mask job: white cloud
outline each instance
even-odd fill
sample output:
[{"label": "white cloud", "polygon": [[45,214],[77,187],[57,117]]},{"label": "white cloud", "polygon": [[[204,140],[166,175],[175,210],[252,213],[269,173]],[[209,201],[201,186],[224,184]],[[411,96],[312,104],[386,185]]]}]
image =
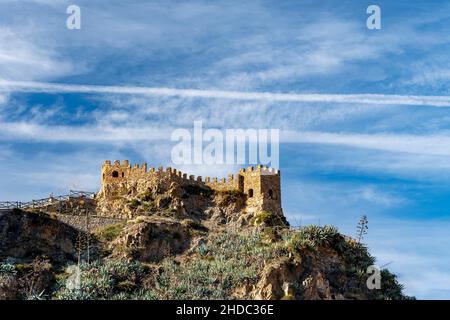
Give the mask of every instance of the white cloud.
[{"label": "white cloud", "polygon": [[428,96],[406,95],[366,94],[316,94],[284,93],[260,92],[245,92],[213,90],[183,89],[148,87],[84,85],[32,82],[0,80],[0,87],[9,91],[44,93],[86,93],[140,95],[149,96],[218,99],[225,99],[249,101],[292,102],[318,102],[333,103],[391,105],[423,106],[446,107],[450,107],[450,96]]},{"label": "white cloud", "polygon": [[147,141],[166,140],[170,138],[170,131],[163,129],[152,127],[139,128],[131,127],[117,127],[85,126],[80,127],[72,126],[55,126],[41,125],[34,123],[21,122],[13,123],[6,123],[4,122],[0,124],[0,131],[2,135],[0,139],[5,141],[12,140],[25,140],[37,142],[58,142],[75,143],[79,142],[96,144],[101,143],[108,142],[112,144],[117,143],[130,142]]},{"label": "white cloud", "polygon": [[11,30],[0,26],[0,73],[4,79],[17,80],[31,80],[46,79],[66,74],[72,72],[72,65],[57,58],[57,54],[47,49],[42,48]]},{"label": "white cloud", "polygon": [[8,96],[4,94],[2,94],[4,95],[0,94],[0,107],[7,102],[8,98]]},{"label": "white cloud", "polygon": [[[170,133],[177,127],[163,126],[142,126],[137,128],[133,125],[127,126],[99,126],[95,125],[87,126],[62,126],[42,125],[31,122],[2,122],[0,128],[2,135],[1,140],[29,139],[37,141],[52,142],[84,142],[91,143],[137,141],[150,141],[161,140],[166,141],[170,139]],[[450,155],[450,135],[413,135],[391,134],[367,134],[345,133],[311,132],[298,132],[286,130],[281,132],[281,142],[288,143],[308,143],[338,145],[359,148],[427,155],[446,156]]]},{"label": "white cloud", "polygon": [[364,200],[374,204],[379,205],[386,207],[398,206],[405,203],[403,202],[407,201],[398,195],[395,195],[390,192],[383,191],[372,185],[368,185],[363,187],[356,195]]},{"label": "white cloud", "polygon": [[450,155],[450,135],[423,135],[401,134],[368,134],[346,133],[309,132],[283,131],[281,137],[282,142],[299,143],[309,143],[322,144],[339,145],[357,148],[371,149],[395,152],[401,152],[414,154],[431,155],[441,155],[446,156]]}]

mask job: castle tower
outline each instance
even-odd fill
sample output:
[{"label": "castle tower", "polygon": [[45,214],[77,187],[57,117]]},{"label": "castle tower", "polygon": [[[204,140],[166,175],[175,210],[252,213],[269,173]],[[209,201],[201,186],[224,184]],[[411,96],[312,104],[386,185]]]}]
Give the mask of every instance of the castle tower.
[{"label": "castle tower", "polygon": [[258,165],[256,168],[250,167],[245,170],[240,171],[239,175],[243,177],[242,191],[247,195],[247,210],[252,211],[266,211],[282,215],[281,197],[280,170],[269,169]]},{"label": "castle tower", "polygon": [[115,161],[114,164],[111,164],[111,161],[107,160],[103,165],[101,170],[102,174],[102,193],[105,194],[108,192],[106,188],[111,185],[113,186],[126,181],[131,171],[131,167],[128,160],[124,160],[122,163],[118,160]]}]

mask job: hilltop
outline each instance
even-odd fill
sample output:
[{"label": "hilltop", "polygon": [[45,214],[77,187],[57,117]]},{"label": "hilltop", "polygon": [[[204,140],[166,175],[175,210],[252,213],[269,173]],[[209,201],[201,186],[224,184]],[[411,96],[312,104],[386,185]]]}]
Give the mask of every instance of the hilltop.
[{"label": "hilltop", "polygon": [[[406,299],[396,277],[387,270],[382,270],[381,290],[369,290],[366,284],[369,275],[365,270],[376,261],[363,244],[341,234],[332,226],[306,226],[298,228],[291,228],[282,213],[278,171],[267,180],[257,170],[248,170],[227,181],[221,181],[232,188],[217,187],[221,182],[214,179],[211,185],[198,179],[184,177],[172,170],[150,171],[151,179],[136,177],[125,179],[130,166],[115,163],[125,170],[124,174],[110,165],[101,178],[106,182],[106,172],[119,178],[117,183],[104,183],[98,195],[93,200],[67,199],[40,208],[0,212],[0,299],[24,299],[35,298],[58,299]],[[251,184],[238,185],[247,174],[251,174]],[[95,211],[90,218],[78,212],[88,212],[84,205]],[[70,214],[58,211],[61,207],[77,209]],[[86,221],[95,223],[87,231],[84,227]],[[263,181],[275,181],[274,185]],[[276,208],[273,212],[265,209]]]}]

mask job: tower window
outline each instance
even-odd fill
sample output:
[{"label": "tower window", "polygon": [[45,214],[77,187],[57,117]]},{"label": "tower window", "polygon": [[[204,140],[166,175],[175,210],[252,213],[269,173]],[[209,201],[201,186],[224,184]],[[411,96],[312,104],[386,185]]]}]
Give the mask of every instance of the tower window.
[{"label": "tower window", "polygon": [[119,177],[119,175],[118,171],[113,171],[112,173],[112,177],[115,178]]},{"label": "tower window", "polygon": [[122,172],[122,179],[124,176],[124,172]]},{"label": "tower window", "polygon": [[253,189],[249,189],[248,192],[248,194],[250,198],[253,197]]},{"label": "tower window", "polygon": [[269,189],[268,193],[269,199],[273,199],[273,190],[271,189]]}]

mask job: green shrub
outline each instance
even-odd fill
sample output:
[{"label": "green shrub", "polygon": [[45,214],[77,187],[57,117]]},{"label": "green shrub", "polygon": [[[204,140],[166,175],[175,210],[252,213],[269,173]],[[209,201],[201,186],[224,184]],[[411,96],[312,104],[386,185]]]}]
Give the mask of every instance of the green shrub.
[{"label": "green shrub", "polygon": [[292,252],[296,252],[306,250],[311,250],[311,251],[316,249],[315,244],[314,242],[309,239],[302,238],[300,234],[297,233],[291,237],[285,240],[285,244],[288,251]]},{"label": "green shrub", "polygon": [[288,229],[283,229],[282,236],[283,242],[287,251],[296,254],[304,250],[315,251],[321,247],[328,247],[336,249],[345,250],[345,239],[338,231],[335,227],[327,226],[322,227],[314,225],[309,225],[296,230]]},{"label": "green shrub", "polygon": [[328,246],[332,246],[339,242],[345,240],[335,227],[331,226],[326,226],[322,227],[314,225],[310,225],[299,229],[299,234],[300,238],[309,240],[313,243],[314,247]]},{"label": "green shrub", "polygon": [[101,240],[105,241],[110,242],[116,239],[126,225],[126,222],[121,222],[116,224],[110,225],[107,226],[96,230],[95,235]]},{"label": "green shrub", "polygon": [[152,290],[145,290],[141,289],[132,295],[132,297],[133,299],[138,300],[158,300],[158,294]]},{"label": "green shrub", "polygon": [[18,272],[22,274],[26,273],[32,270],[32,265],[28,263],[19,263],[18,265],[17,263],[15,267]]},{"label": "green shrub", "polygon": [[280,225],[284,225],[284,221],[276,214],[272,212],[264,211],[259,211],[261,212],[256,212],[250,221],[250,223],[257,225],[274,226]]},{"label": "green shrub", "polygon": [[139,198],[141,201],[146,202],[150,201],[154,201],[153,195],[152,195],[151,191],[146,191],[146,192],[140,195]]},{"label": "green shrub", "polygon": [[144,276],[144,268],[140,263],[136,262],[115,261],[99,262],[98,261],[91,264],[80,264],[80,288],[76,289],[69,289],[64,283],[60,284],[60,288],[56,294],[56,298],[61,299],[67,299],[74,300],[81,299],[85,300],[92,299],[118,299],[131,298],[127,295],[139,286],[139,280]]},{"label": "green shrub", "polygon": [[142,204],[142,208],[148,216],[149,215],[150,215],[157,211],[157,208],[156,203],[152,200],[148,200]]},{"label": "green shrub", "polygon": [[137,199],[132,199],[128,201],[128,205],[131,209],[135,209],[139,207],[141,205],[141,201]]},{"label": "green shrub", "polygon": [[127,280],[122,281],[118,282],[115,288],[119,291],[124,292],[132,292],[134,289],[136,285],[134,282]]},{"label": "green shrub", "polygon": [[390,300],[414,300],[414,297],[407,296],[403,294],[404,286],[397,281],[397,276],[391,273],[386,269],[381,269],[381,289],[375,291],[378,291],[377,299]]},{"label": "green shrub", "polygon": [[195,250],[196,252],[202,256],[206,256],[208,253],[209,252],[208,247],[206,244],[202,243],[203,244],[198,245]]},{"label": "green shrub", "polygon": [[220,190],[216,192],[222,197],[221,205],[228,205],[232,203],[239,202],[239,201],[244,199],[245,198],[244,193],[238,190]]},{"label": "green shrub", "polygon": [[160,274],[157,280],[160,298],[165,299],[229,299],[233,290],[245,284],[254,284],[258,281],[260,272],[268,260],[278,257],[278,248],[272,245],[267,245],[262,242],[262,236],[260,232],[242,233],[231,231],[211,235],[207,243],[198,245],[195,250],[198,255],[195,259],[190,259],[180,264],[169,258],[163,261]]}]

